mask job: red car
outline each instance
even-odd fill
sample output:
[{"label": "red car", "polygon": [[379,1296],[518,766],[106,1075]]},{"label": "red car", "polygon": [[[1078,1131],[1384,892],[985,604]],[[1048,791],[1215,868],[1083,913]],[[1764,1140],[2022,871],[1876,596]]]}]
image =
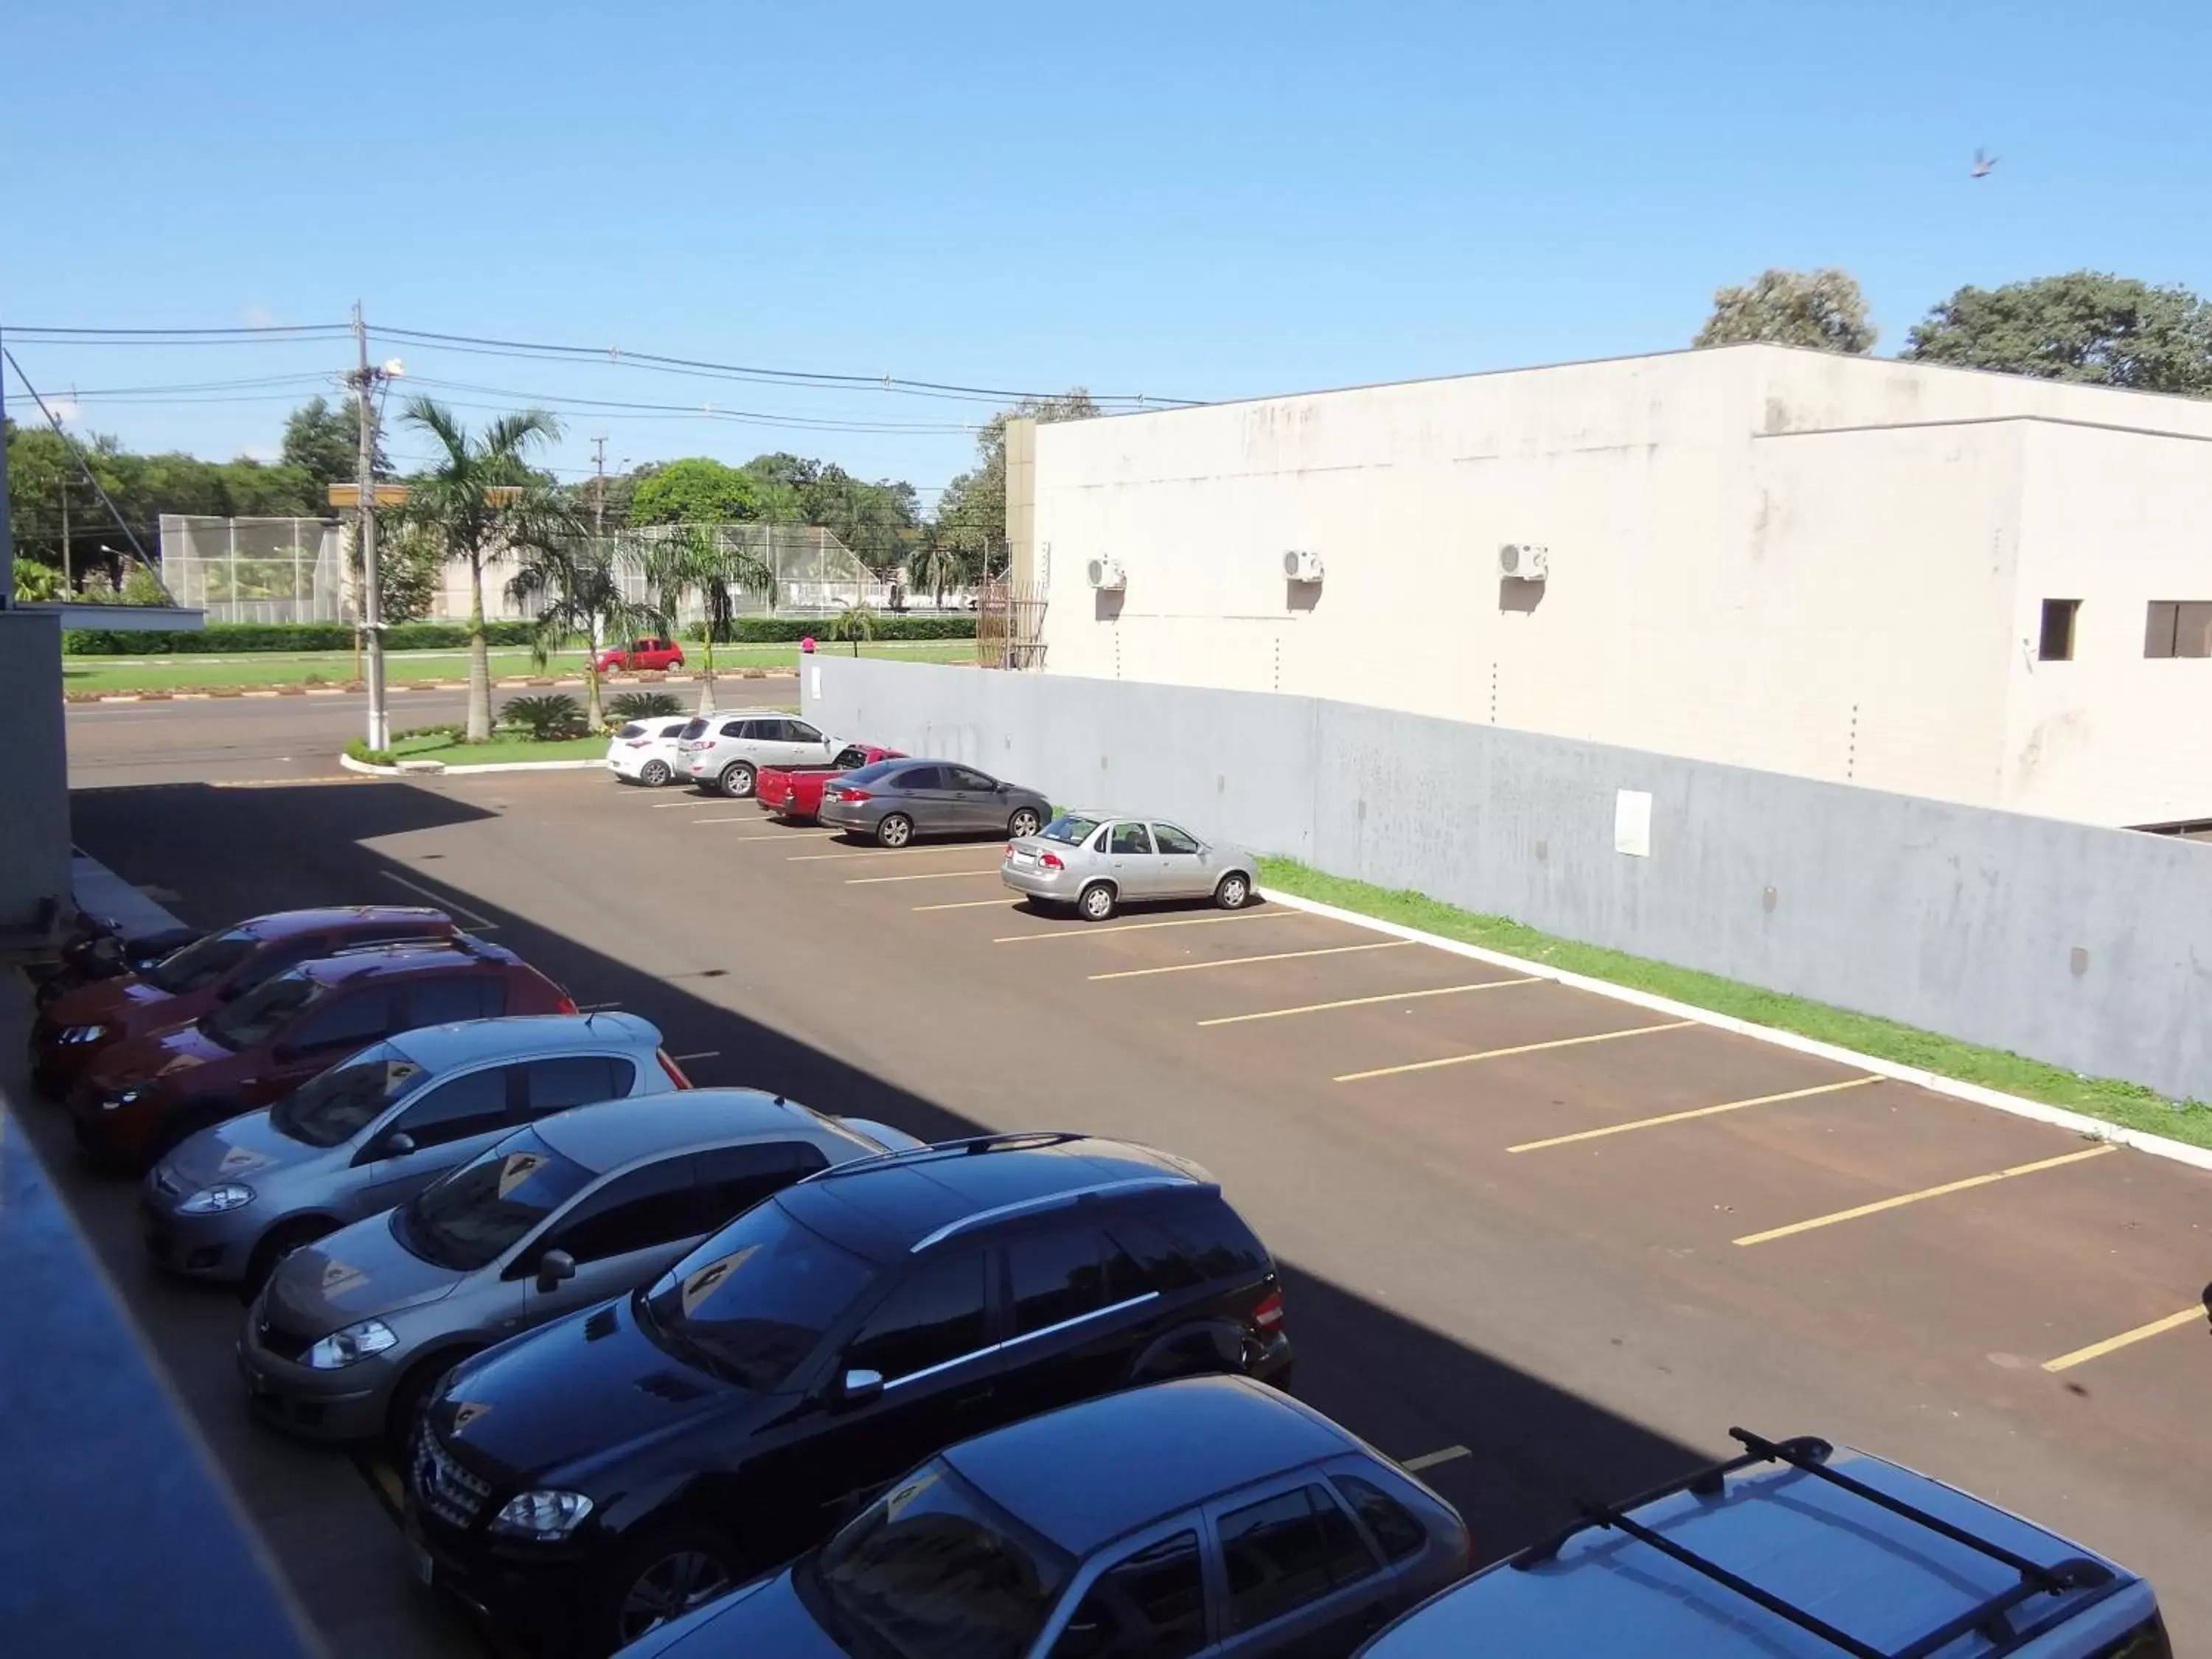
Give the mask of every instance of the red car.
[{"label": "red car", "polygon": [[773,817],[794,824],[815,822],[826,782],[834,777],[881,760],[905,758],[901,751],[872,745],[852,744],[842,750],[827,765],[758,769],[756,776],[756,798],[761,808]]},{"label": "red car", "polygon": [[596,660],[599,672],[660,672],[684,666],[685,659],[681,646],[666,639],[649,637],[635,640],[627,647],[611,647],[601,651]]},{"label": "red car", "polygon": [[422,907],[368,906],[289,911],[253,918],[195,941],[141,973],[101,981],[66,993],[41,1010],[30,1037],[33,1079],[41,1088],[61,1095],[112,1046],[189,1022],[301,963],[333,956],[355,946],[450,940],[458,929],[444,912]]},{"label": "red car", "polygon": [[461,933],[440,946],[371,948],[299,965],[185,1024],[144,1035],[107,1048],[76,1085],[70,1099],[78,1146],[88,1157],[143,1169],[199,1128],[275,1102],[344,1056],[397,1033],[429,1025],[503,1015],[574,1013],[577,1007],[561,988],[505,950]]}]

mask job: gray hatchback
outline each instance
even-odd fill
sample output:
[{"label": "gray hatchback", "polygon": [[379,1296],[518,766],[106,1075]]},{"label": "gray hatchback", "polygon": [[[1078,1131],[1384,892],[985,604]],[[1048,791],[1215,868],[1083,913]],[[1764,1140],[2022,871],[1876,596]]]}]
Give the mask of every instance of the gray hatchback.
[{"label": "gray hatchback", "polygon": [[429,1386],[463,1358],[541,1323],[650,1282],[710,1234],[785,1186],[831,1165],[917,1146],[913,1138],[878,1123],[833,1118],[757,1090],[709,1088],[638,1108],[618,1102],[576,1109],[516,1131],[391,1212],[352,1224],[283,1258],[246,1317],[238,1360],[255,1407],[272,1423],[313,1438],[346,1441],[383,1434],[400,1444]]},{"label": "gray hatchback", "polygon": [[189,1276],[256,1287],[285,1252],[356,1219],[389,1209],[523,1124],[577,1104],[689,1086],[660,1052],[658,1029],[634,1014],[606,1013],[497,1018],[416,1029],[363,1049],[325,1070],[270,1108],[229,1120],[191,1135],[149,1171],[140,1194],[141,1229],[149,1251],[160,1264]]},{"label": "gray hatchback", "polygon": [[954,835],[1025,836],[1036,833],[1051,816],[1050,802],[1038,792],[997,780],[974,769],[948,761],[900,759],[881,761],[836,777],[825,784],[817,820],[823,826],[870,836],[883,847],[899,848],[921,836]]}]

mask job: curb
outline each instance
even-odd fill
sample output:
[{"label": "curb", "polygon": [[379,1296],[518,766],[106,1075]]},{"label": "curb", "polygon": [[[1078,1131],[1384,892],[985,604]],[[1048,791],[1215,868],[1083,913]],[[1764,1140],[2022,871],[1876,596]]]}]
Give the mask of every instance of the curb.
[{"label": "curb", "polygon": [[374,765],[342,752],[337,758],[341,767],[348,771],[368,776],[397,779],[431,775],[461,775],[557,770],[606,769],[607,763],[603,759],[588,759],[453,765],[435,761],[402,762],[392,767]]},{"label": "curb", "polygon": [[1255,888],[1264,900],[1559,984],[1841,1065],[2204,1170],[2212,1170],[2212,1149],[2201,1147],[1815,1040],[1675,1000],[1422,931],[1269,888]]},{"label": "curb", "polygon": [[[311,686],[288,684],[277,687],[161,690],[132,693],[64,692],[64,702],[72,705],[129,703],[146,702],[290,696],[362,696],[354,686]],[[690,685],[701,683],[698,675],[679,674],[656,677],[601,676],[601,687],[632,690],[663,684]],[[580,687],[587,684],[583,678],[497,678],[489,683],[494,690]],[[387,693],[467,690],[469,683],[465,679],[411,679],[387,683]],[[797,679],[800,675],[796,668],[718,672],[715,680]]]}]

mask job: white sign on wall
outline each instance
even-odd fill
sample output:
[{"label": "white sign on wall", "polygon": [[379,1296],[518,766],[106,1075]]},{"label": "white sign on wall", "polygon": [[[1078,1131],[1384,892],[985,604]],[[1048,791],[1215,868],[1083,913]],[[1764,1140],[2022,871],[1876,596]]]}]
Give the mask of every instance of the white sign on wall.
[{"label": "white sign on wall", "polygon": [[1652,795],[1648,792],[1622,789],[1616,792],[1614,839],[1616,852],[1632,856],[1650,857]]},{"label": "white sign on wall", "polygon": [[818,699],[822,694],[820,666],[818,663],[810,665],[811,680],[811,696]]}]

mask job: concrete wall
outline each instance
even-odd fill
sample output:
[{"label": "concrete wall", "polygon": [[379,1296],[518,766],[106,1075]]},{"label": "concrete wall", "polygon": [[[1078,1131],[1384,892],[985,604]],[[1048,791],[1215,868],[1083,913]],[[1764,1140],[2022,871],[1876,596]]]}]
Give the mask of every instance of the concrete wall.
[{"label": "concrete wall", "polygon": [[[2171,1094],[2212,1098],[2212,847],[1498,728],[1303,697],[819,656],[801,680],[807,714],[832,732],[968,762],[1066,801],[1170,814],[1203,834],[1295,857],[1322,870],[1511,917],[1540,929],[1909,1023],[2090,1073],[2129,1078]],[[1651,794],[1650,855],[1614,849],[1617,791]]]},{"label": "concrete wall", "polygon": [[[2212,699],[2212,662],[2157,665],[2159,695],[2126,690],[2141,669],[2140,612],[2148,599],[2212,596],[2212,404],[1910,364],[1747,346],[1052,424],[1036,429],[1033,496],[1048,673],[1293,692],[2109,824],[2212,816],[2212,767],[2175,776],[2172,737]],[[2035,628],[2021,629],[2046,598],[2094,595],[2102,618],[2136,612],[2136,629],[2086,635],[2073,696],[2052,707],[2030,695]],[[1554,574],[1540,586],[1498,580],[1496,550],[1509,540],[1547,544]],[[1279,561],[1293,547],[1320,554],[1327,575],[1316,588],[1285,584]],[[1092,593],[1084,568],[1096,556],[1118,559],[1129,579],[1121,594]]]},{"label": "concrete wall", "polygon": [[65,743],[62,701],[61,629],[58,617],[0,610],[0,768],[9,782],[0,789],[0,933],[33,925],[43,900],[66,904],[70,841]]}]

